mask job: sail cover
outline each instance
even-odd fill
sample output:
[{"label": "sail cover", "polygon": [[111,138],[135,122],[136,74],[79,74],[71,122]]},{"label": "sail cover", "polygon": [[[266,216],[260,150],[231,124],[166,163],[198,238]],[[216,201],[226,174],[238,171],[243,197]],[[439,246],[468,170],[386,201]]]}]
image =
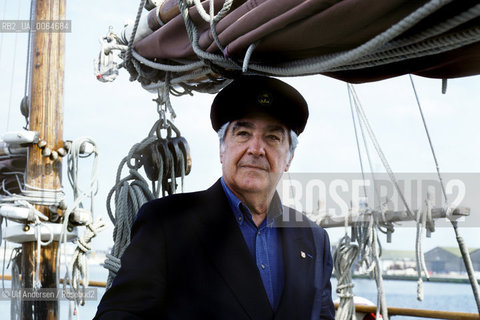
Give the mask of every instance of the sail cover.
[{"label": "sail cover", "polygon": [[[166,0],[161,6],[150,11],[148,18],[148,26],[155,31],[134,44],[133,50],[148,61],[171,65],[178,65],[201,61],[215,70],[239,70],[279,76],[293,76],[313,74],[322,74],[354,83],[374,81],[409,73],[435,78],[450,78],[480,74],[480,0],[386,0],[382,1],[374,0],[234,0],[226,5],[224,0],[205,1],[195,6],[193,1]],[[213,2],[215,9],[209,16],[210,6]],[[208,18],[212,19],[217,14],[215,22],[207,22]],[[217,15],[222,8],[221,17]]]}]

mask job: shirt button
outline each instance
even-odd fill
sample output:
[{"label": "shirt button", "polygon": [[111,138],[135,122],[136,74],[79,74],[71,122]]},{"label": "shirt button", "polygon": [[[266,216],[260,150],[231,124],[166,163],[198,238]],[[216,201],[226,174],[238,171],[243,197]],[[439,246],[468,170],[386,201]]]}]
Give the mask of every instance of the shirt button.
[{"label": "shirt button", "polygon": [[265,265],[263,264],[261,264],[261,268],[264,269],[265,269]]},{"label": "shirt button", "polygon": [[258,235],[261,235],[261,231],[258,231]]},{"label": "shirt button", "polygon": [[242,217],[240,215],[238,218],[239,221],[242,221]]}]

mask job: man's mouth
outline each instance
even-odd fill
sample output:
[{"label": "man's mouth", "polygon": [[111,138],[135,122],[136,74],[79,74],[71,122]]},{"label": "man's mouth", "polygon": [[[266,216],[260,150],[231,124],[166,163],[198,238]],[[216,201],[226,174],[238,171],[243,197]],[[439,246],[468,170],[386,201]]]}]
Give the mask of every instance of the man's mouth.
[{"label": "man's mouth", "polygon": [[255,165],[245,164],[247,165],[241,165],[240,167],[244,168],[253,169],[257,170],[268,171],[268,169],[264,167]]}]

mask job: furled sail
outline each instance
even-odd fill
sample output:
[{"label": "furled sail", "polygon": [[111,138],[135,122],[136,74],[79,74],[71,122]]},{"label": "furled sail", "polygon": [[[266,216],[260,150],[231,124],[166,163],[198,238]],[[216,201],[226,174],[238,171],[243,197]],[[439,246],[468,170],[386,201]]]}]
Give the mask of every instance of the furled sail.
[{"label": "furled sail", "polygon": [[[135,66],[128,69],[143,85],[165,80],[165,72],[169,72],[171,79],[182,77],[186,80],[188,72],[196,75],[191,80],[202,74],[209,79],[229,78],[231,74],[239,71],[280,76],[293,76],[313,74],[321,74],[355,83],[374,81],[409,73],[435,78],[452,78],[480,74],[480,2],[476,0],[417,0],[407,1],[345,0],[341,1],[311,0],[233,0],[187,1],[165,0],[137,22],[135,40],[130,44]],[[123,45],[128,44],[131,34],[132,26],[124,32]],[[209,10],[214,3],[215,10]],[[200,72],[206,68],[208,72]]]}]

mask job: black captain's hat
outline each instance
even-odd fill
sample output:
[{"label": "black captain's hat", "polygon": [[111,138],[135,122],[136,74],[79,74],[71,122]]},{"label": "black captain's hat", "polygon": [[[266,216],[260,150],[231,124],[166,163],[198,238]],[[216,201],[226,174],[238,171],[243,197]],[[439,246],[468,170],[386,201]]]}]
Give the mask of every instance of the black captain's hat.
[{"label": "black captain's hat", "polygon": [[264,113],[269,115],[278,120],[288,128],[292,130],[298,135],[304,130],[309,113],[307,103],[301,94],[294,88],[288,84],[280,80],[264,76],[241,76],[233,81],[219,92],[212,103],[210,116],[213,129],[218,132],[222,125],[230,121],[236,120],[253,113]]}]

